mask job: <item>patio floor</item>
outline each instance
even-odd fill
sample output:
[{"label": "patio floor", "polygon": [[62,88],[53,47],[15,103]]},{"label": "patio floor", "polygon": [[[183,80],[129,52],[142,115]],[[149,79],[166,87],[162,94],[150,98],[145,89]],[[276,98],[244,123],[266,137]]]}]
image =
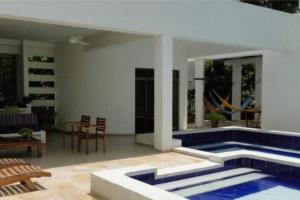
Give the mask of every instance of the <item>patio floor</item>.
[{"label": "patio floor", "polygon": [[69,145],[64,150],[62,147],[62,139],[59,133],[48,134],[47,145],[44,145],[44,154],[42,158],[36,158],[35,152],[31,154],[24,151],[16,151],[12,152],[2,151],[0,156],[15,156],[20,157],[33,164],[39,165],[47,171],[52,172],[52,177],[35,179],[34,181],[44,189],[33,192],[18,192],[19,185],[16,187],[0,188],[0,194],[5,197],[0,198],[4,200],[10,199],[31,200],[35,199],[52,200],[76,200],[87,200],[96,199],[89,194],[90,184],[90,173],[94,171],[101,170],[123,167],[142,164],[147,164],[161,168],[171,167],[179,165],[201,162],[203,160],[196,158],[172,152],[168,153],[160,153],[154,150],[150,147],[143,146],[135,144],[134,136],[112,136],[108,137],[107,153],[105,154],[100,151],[95,152],[93,142],[90,149],[90,155],[85,155],[83,148],[81,153],[71,150]]}]

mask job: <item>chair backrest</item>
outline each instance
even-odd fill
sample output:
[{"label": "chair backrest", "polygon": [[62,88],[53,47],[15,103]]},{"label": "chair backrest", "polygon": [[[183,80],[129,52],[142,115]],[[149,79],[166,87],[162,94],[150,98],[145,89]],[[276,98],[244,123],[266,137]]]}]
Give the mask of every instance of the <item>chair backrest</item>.
[{"label": "chair backrest", "polygon": [[96,131],[98,132],[99,131],[105,133],[106,127],[106,119],[104,118],[97,117],[96,122]]},{"label": "chair backrest", "polygon": [[84,128],[89,128],[91,119],[91,117],[86,115],[82,115],[81,117],[81,121],[80,124],[81,122],[81,127]]},{"label": "chair backrest", "polygon": [[91,122],[91,117],[87,115],[81,115],[81,119],[80,122],[82,126],[89,126]]}]

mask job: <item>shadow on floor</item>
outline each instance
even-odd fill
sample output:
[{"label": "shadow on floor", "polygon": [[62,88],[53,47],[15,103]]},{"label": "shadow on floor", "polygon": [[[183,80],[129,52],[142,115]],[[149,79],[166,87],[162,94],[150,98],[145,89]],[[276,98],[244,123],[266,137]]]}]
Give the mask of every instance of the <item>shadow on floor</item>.
[{"label": "shadow on floor", "polygon": [[[0,187],[0,197],[10,196],[20,194],[31,192],[33,191],[28,190],[24,185],[20,184],[13,184],[15,185],[11,185]],[[45,188],[39,184],[38,183],[34,183],[36,188],[37,188],[36,192],[37,191],[45,190]]]}]

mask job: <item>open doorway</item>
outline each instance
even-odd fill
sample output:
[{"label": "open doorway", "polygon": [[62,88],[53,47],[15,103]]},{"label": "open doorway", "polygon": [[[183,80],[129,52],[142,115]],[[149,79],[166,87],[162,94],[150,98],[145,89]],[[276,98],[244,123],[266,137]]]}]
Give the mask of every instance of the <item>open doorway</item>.
[{"label": "open doorway", "polygon": [[[205,127],[209,127],[212,125],[212,121],[217,120],[222,123],[218,126],[244,126],[258,128],[260,127],[261,105],[261,58],[260,56],[254,56],[252,57],[244,57],[213,60],[206,60],[204,67],[204,77],[196,77],[196,81],[203,81],[204,87],[203,100],[204,108]],[[193,128],[195,121],[195,87],[190,84],[190,88],[188,94],[188,111],[189,127]]]},{"label": "open doorway", "polygon": [[[139,68],[135,70],[135,134],[148,133],[154,133],[154,69],[145,69]],[[173,131],[178,130],[179,126],[179,70],[173,70]]]}]

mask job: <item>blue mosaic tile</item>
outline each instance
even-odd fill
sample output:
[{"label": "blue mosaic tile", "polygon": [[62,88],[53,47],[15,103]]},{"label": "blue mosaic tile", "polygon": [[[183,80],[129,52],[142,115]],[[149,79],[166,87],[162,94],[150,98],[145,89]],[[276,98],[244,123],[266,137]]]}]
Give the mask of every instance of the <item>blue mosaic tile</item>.
[{"label": "blue mosaic tile", "polygon": [[277,163],[267,162],[266,163],[266,170],[265,171],[270,174],[276,175],[278,172],[278,164]]},{"label": "blue mosaic tile", "polygon": [[278,170],[277,175],[280,177],[289,178],[293,177],[290,175],[292,175],[291,170],[292,169],[291,166],[284,165],[280,164],[278,164]]},{"label": "blue mosaic tile", "polygon": [[265,161],[253,159],[252,163],[251,163],[253,168],[258,169],[264,171],[265,171],[266,167],[266,162]]}]

